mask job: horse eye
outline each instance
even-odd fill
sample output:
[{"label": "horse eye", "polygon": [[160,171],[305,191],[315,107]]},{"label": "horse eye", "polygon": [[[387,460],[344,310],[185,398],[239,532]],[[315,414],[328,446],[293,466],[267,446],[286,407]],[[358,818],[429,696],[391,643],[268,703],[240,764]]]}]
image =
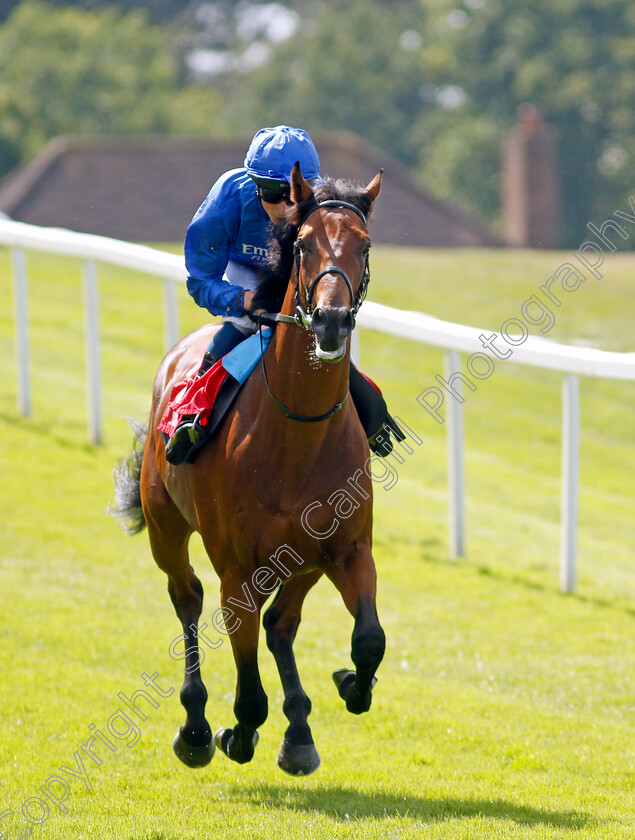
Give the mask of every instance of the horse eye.
[{"label": "horse eye", "polygon": [[305,253],[306,249],[306,246],[303,240],[299,239],[296,242],[296,244],[298,249],[301,253]]}]

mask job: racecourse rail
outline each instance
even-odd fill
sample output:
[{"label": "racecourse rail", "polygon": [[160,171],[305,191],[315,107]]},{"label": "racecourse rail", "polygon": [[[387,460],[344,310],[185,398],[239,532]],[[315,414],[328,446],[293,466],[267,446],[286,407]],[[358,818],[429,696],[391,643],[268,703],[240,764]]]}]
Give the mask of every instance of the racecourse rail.
[{"label": "racecourse rail", "polygon": [[[88,431],[91,442],[98,444],[102,439],[101,378],[97,262],[113,264],[159,277],[164,281],[164,339],[166,350],[179,339],[176,284],[186,281],[186,271],[182,257],[148,247],[99,236],[52,228],[43,228],[0,218],[0,242],[12,251],[16,340],[18,410],[24,417],[31,414],[27,281],[25,248],[83,259],[84,304]],[[635,353],[619,353],[563,345],[530,335],[522,345],[515,347],[513,357],[515,363],[558,371],[563,374],[561,559],[560,566],[560,584],[563,592],[573,591],[576,581],[579,463],[579,375],[635,381]],[[419,312],[404,311],[367,301],[357,317],[361,326],[444,349],[446,377],[460,370],[460,353],[480,353],[484,347],[479,338],[483,330],[440,320]],[[452,558],[466,555],[466,539],[464,441],[462,403],[457,399],[449,399],[447,420],[450,550]]]}]

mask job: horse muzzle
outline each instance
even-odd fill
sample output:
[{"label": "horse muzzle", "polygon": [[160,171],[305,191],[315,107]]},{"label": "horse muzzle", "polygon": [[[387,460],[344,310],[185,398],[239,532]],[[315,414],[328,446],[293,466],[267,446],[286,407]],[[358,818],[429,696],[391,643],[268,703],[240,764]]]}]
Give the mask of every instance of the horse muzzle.
[{"label": "horse muzzle", "polygon": [[346,352],[346,340],[354,326],[354,315],[349,307],[318,307],[312,312],[312,327],[316,340],[316,356],[322,361],[334,363],[339,362]]}]

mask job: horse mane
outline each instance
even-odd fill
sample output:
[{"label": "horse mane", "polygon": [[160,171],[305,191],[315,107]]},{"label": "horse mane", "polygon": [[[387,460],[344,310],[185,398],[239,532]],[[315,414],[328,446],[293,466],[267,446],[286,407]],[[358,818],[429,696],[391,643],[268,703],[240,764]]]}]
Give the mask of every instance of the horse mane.
[{"label": "horse mane", "polygon": [[329,200],[339,200],[355,205],[368,219],[373,204],[365,192],[365,187],[348,180],[327,178],[316,184],[312,196],[305,202],[293,206],[286,221],[278,225],[270,225],[269,240],[270,255],[265,267],[259,271],[259,282],[252,308],[273,312],[280,312],[293,267],[293,246],[302,223],[307,214],[321,202]]}]

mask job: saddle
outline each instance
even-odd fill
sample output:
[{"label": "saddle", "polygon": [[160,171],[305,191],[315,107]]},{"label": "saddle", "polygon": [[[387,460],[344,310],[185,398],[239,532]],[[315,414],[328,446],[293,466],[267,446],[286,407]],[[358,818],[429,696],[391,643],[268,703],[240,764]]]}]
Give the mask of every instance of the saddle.
[{"label": "saddle", "polygon": [[272,329],[267,327],[262,329],[262,338],[257,333],[249,337],[215,363],[205,374],[197,378],[198,366],[185,378],[174,385],[171,392],[169,402],[158,427],[165,445],[173,435],[182,418],[186,416],[196,416],[200,425],[205,428],[207,434],[202,440],[192,445],[185,458],[186,463],[192,463],[201,447],[205,444],[218,428],[226,416],[242,387],[259,361],[271,338]]}]

